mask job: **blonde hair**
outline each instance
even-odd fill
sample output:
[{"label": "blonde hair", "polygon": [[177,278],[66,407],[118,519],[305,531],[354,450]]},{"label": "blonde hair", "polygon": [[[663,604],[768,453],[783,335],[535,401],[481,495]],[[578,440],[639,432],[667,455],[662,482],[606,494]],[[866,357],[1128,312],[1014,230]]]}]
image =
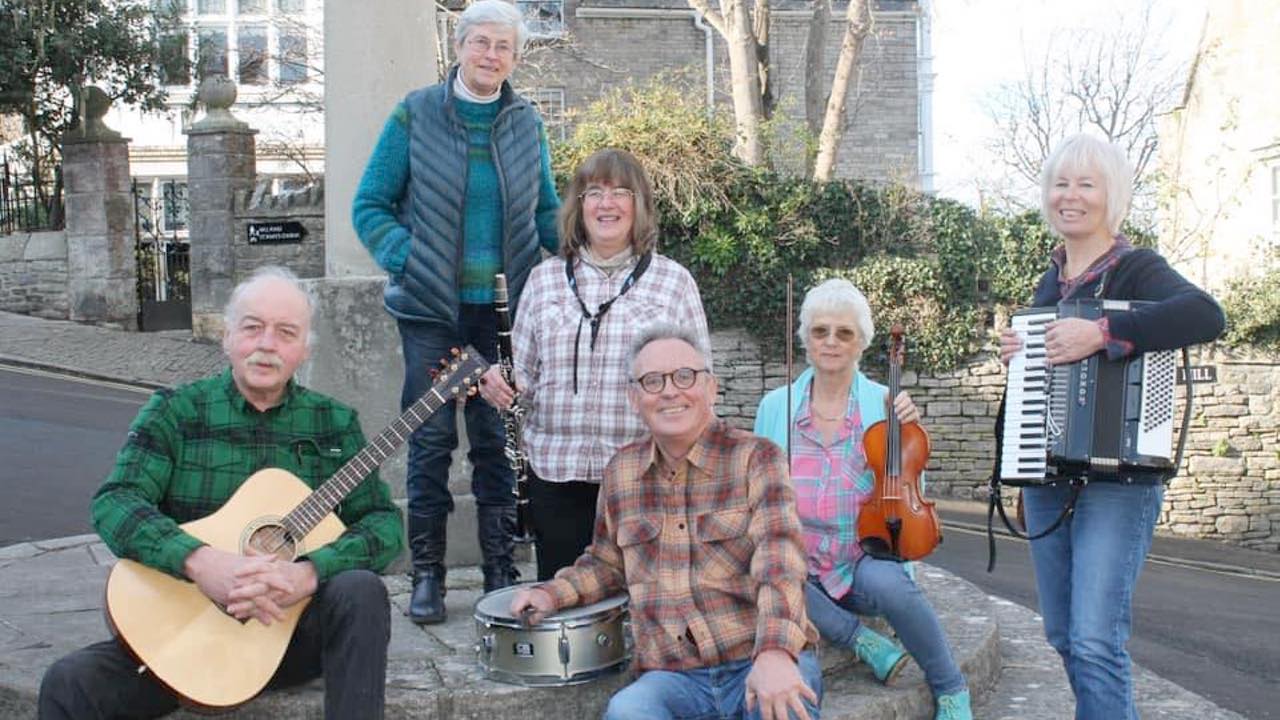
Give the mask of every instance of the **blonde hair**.
[{"label": "blonde hair", "polygon": [[[1062,141],[1045,161],[1041,176],[1041,208],[1043,217],[1048,221],[1051,216],[1049,205],[1049,194],[1056,180],[1065,172],[1097,172],[1106,198],[1106,221],[1111,234],[1116,235],[1129,211],[1132,198],[1134,171],[1123,151],[1112,142],[1086,134],[1077,134]],[[1056,236],[1057,231],[1050,222],[1050,228]]]}]

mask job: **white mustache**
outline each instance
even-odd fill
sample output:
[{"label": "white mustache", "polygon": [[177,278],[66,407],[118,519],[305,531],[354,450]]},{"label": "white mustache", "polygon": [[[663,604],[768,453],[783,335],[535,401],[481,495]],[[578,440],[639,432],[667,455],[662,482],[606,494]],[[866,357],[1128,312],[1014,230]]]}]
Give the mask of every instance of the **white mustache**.
[{"label": "white mustache", "polygon": [[246,362],[250,364],[266,364],[277,370],[283,368],[283,360],[276,354],[260,350],[252,353],[246,358]]}]

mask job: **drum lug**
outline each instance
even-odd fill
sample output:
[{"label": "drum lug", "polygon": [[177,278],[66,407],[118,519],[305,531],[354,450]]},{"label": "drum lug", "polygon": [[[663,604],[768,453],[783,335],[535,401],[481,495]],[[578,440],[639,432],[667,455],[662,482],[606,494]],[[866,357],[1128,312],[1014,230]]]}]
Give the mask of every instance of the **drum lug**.
[{"label": "drum lug", "polygon": [[612,641],[608,634],[602,632],[596,635],[596,644],[601,647],[608,647]]},{"label": "drum lug", "polygon": [[490,662],[495,639],[493,634],[484,634],[481,638],[481,642],[474,647],[478,655],[482,656],[482,661],[486,664]]},{"label": "drum lug", "polygon": [[560,662],[567,668],[570,663],[570,644],[567,636],[562,632],[558,642],[558,650]]}]

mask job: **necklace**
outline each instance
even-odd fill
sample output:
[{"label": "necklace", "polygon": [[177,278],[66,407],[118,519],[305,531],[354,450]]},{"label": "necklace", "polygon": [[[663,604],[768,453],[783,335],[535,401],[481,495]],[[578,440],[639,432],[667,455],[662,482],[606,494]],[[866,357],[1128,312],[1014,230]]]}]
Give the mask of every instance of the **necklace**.
[{"label": "necklace", "polygon": [[825,421],[832,422],[843,420],[844,416],[841,412],[834,416],[828,416],[818,411],[818,410],[815,404],[811,402],[810,406],[810,410],[812,414]]}]

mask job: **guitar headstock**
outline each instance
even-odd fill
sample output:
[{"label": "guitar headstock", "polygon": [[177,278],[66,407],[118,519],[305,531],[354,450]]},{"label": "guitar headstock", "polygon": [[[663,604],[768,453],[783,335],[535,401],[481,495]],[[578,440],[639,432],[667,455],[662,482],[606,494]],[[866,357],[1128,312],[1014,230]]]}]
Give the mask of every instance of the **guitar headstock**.
[{"label": "guitar headstock", "polygon": [[478,390],[479,379],[489,367],[488,361],[471,345],[463,349],[453,348],[448,357],[441,359],[439,368],[434,368],[430,371],[433,379],[433,389],[440,395],[458,397],[475,395]]}]

